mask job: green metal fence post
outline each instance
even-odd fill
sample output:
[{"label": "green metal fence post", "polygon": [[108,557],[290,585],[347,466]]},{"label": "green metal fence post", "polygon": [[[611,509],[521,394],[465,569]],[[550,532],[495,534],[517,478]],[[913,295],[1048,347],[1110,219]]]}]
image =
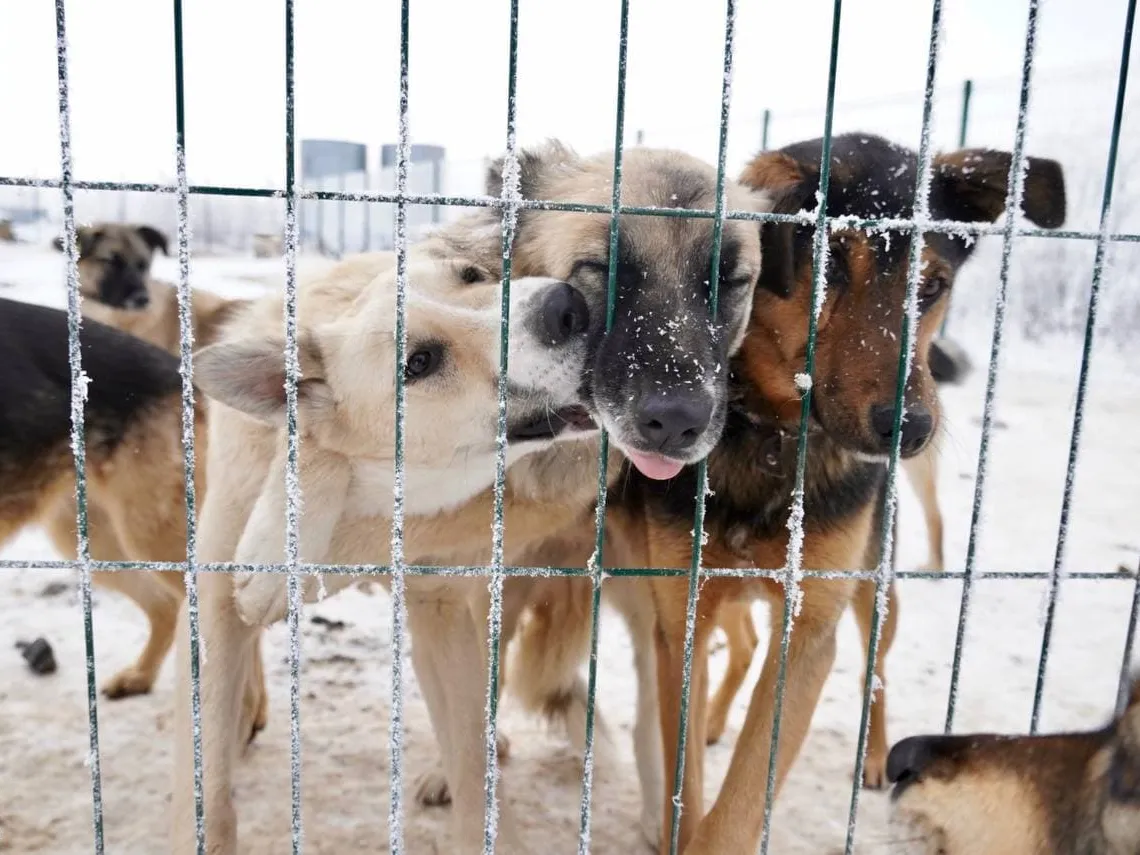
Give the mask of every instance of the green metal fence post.
[{"label": "green metal fence post", "polygon": [[[585,747],[583,765],[583,782],[580,812],[578,854],[585,855],[589,852],[596,707],[597,661],[601,589],[605,573],[604,555],[605,525],[609,460],[608,435],[603,428],[599,443],[598,495],[595,514],[595,550],[590,563],[592,588],[590,651],[588,670]],[[619,250],[619,214],[621,201],[628,35],[629,0],[622,0],[620,14],[614,162],[612,183],[606,311],[606,331],[612,327],[616,302],[617,274]],[[638,146],[642,139],[642,132],[638,131]]]},{"label": "green metal fence post", "polygon": [[487,724],[485,735],[485,792],[484,855],[493,855],[498,826],[497,786],[499,778],[497,755],[497,718],[498,714],[504,572],[504,496],[506,472],[507,404],[511,274],[513,259],[513,245],[519,209],[519,165],[516,130],[519,0],[511,0],[509,12],[509,40],[506,151],[503,162],[501,205],[502,287],[500,307],[500,356],[499,365],[496,473],[494,488],[491,574],[489,583],[490,605],[488,616],[488,671],[486,700]]},{"label": "green metal fence post", "polygon": [[71,444],[75,468],[77,513],[77,556],[80,573],[80,595],[83,612],[89,740],[89,762],[92,788],[94,846],[96,855],[104,855],[104,828],[92,610],[91,569],[88,535],[88,512],[86,482],[84,405],[86,390],[79,336],[82,298],[79,290],[77,234],[74,205],[74,189],[70,127],[70,97],[65,10],[65,0],[56,0],[57,72],[61,168],[59,185],[63,201],[67,280],[68,349],[70,367],[70,398]]},{"label": "green metal fence post", "polygon": [[941,0],[933,0],[921,132],[917,163],[913,210],[914,226],[911,230],[905,303],[900,340],[890,455],[887,476],[887,488],[881,526],[879,562],[876,572],[876,595],[866,659],[861,717],[848,821],[845,855],[853,855],[860,797],[865,762],[870,714],[875,692],[874,680],[883,620],[890,605],[887,601],[896,568],[897,496],[902,424],[905,411],[904,397],[914,355],[914,337],[919,320],[918,303],[918,288],[922,275],[922,255],[925,243],[925,226],[930,218],[929,198],[932,173],[932,157],[930,137],[941,30]]},{"label": "green metal fence post", "polygon": [[965,148],[967,141],[973,85],[973,81],[967,78],[963,84],[961,113],[960,120],[958,142],[958,148]]},{"label": "green metal fence post", "polygon": [[[703,459],[698,466],[693,527],[692,554],[688,583],[685,633],[683,647],[683,663],[677,756],[671,802],[674,807],[670,835],[670,855],[678,854],[684,768],[691,694],[691,678],[704,537],[704,520],[708,486],[707,462]],[[719,296],[720,260],[726,207],[725,198],[727,144],[734,52],[735,18],[736,11],[735,0],[726,0],[726,16],[716,191],[711,260],[709,279],[710,288],[709,315],[716,318]]]},{"label": "green metal fence post", "polygon": [[[958,144],[959,149],[965,148],[967,139],[973,86],[973,80],[967,79],[963,82],[961,112],[959,125]],[[947,309],[939,331],[939,336],[945,336],[953,305],[952,301]]]},{"label": "green metal fence post", "polygon": [[408,283],[407,264],[407,186],[410,155],[409,90],[410,0],[402,0],[400,8],[400,33],[398,127],[396,178],[395,242],[397,287],[395,341],[396,422],[394,440],[394,486],[391,531],[391,563],[392,567],[391,598],[391,709],[389,725],[390,776],[389,783],[388,850],[393,855],[401,855],[403,848],[403,694],[404,635],[407,618],[404,549],[404,502],[406,395],[404,370],[407,344],[406,313]]},{"label": "green metal fence post", "polygon": [[1122,47],[1116,101],[1102,199],[1099,228],[1088,306],[1083,350],[1071,433],[1071,437],[1053,567],[1049,585],[1049,597],[1040,655],[1030,727],[1030,733],[1037,733],[1041,715],[1045,680],[1057,602],[1062,576],[1080,443],[1084,420],[1084,407],[1087,397],[1089,372],[1108,242],[1116,170],[1128,79],[1132,38],[1137,0],[1129,0]]},{"label": "green metal fence post", "polygon": [[205,854],[205,835],[200,684],[200,635],[196,551],[196,501],[195,394],[193,384],[193,333],[192,296],[189,282],[190,198],[186,162],[186,141],[183,8],[181,0],[173,1],[175,95],[176,105],[175,145],[178,210],[179,214],[178,237],[179,280],[177,290],[180,339],[180,372],[182,380],[181,419],[184,453],[184,488],[186,519],[186,563],[184,569],[184,584],[187,594],[190,643],[191,710],[194,804],[195,810],[196,848],[198,855]]},{"label": "green metal fence post", "polygon": [[810,413],[819,317],[825,292],[829,221],[827,217],[827,189],[830,184],[832,133],[843,0],[834,0],[824,127],[821,150],[818,203],[815,215],[813,242],[812,310],[809,316],[804,368],[803,373],[808,378],[801,402],[800,421],[797,440],[796,466],[789,522],[791,531],[782,578],[784,593],[780,653],[775,694],[769,764],[765,792],[764,822],[761,839],[761,855],[767,855],[770,837],[783,703],[786,684],[787,662],[794,616],[798,614],[801,597],[800,584],[802,577],[803,540],[802,527],[804,517],[807,435]]},{"label": "green metal fence post", "polygon": [[971,604],[985,484],[988,472],[990,435],[992,430],[1000,348],[1003,340],[1006,303],[1017,212],[1021,207],[1025,169],[1024,145],[1031,85],[1039,8],[1038,0],[1029,0],[1020,92],[1019,111],[1007,190],[1002,256],[989,362],[977,471],[954,656],[951,668],[951,679],[944,730],[951,733],[956,709],[958,684],[963,656],[966,625]]}]

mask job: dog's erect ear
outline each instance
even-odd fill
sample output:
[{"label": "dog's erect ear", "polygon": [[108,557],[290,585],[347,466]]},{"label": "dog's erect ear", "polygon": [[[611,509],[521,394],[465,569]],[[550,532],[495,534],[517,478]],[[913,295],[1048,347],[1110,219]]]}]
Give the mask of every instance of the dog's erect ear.
[{"label": "dog's erect ear", "polygon": [[[521,197],[527,199],[540,199],[540,190],[548,177],[558,172],[569,172],[580,163],[580,158],[573,150],[558,140],[549,140],[539,146],[518,151],[519,168],[518,177],[518,187]],[[486,194],[497,198],[502,196],[505,156],[494,160],[488,168],[486,179]]]},{"label": "dog's erect ear", "polygon": [[[770,210],[777,213],[795,213],[814,207],[813,200],[819,185],[819,171],[814,165],[801,162],[785,152],[774,151],[760,154],[749,163],[740,178],[741,183],[767,195],[771,201]],[[761,270],[757,285],[785,299],[791,294],[796,270],[795,245],[796,224],[765,222],[761,224]]]},{"label": "dog's erect ear", "polygon": [[[99,234],[86,226],[79,226],[76,230],[78,257],[82,258],[88,255],[93,248],[95,242]],[[52,244],[53,248],[62,253],[66,253],[66,240],[64,236],[58,236],[53,239]]]},{"label": "dog's erect ear", "polygon": [[169,256],[168,243],[167,238],[164,233],[150,226],[143,225],[137,227],[136,231],[146,244],[150,247],[152,251],[160,249],[164,255]]},{"label": "dog's erect ear", "polygon": [[[286,407],[284,340],[268,339],[217,343],[198,351],[194,358],[195,385],[209,397],[264,422],[277,426],[285,425]],[[334,405],[331,389],[325,381],[324,365],[319,348],[311,336],[302,333],[298,338],[298,352],[301,374],[297,387],[298,409],[310,415],[330,409]]]},{"label": "dog's erect ear", "polygon": [[[935,156],[933,163],[937,188],[931,195],[932,213],[939,218],[969,222],[996,221],[1004,211],[1012,159],[1011,153],[987,149],[965,149]],[[1043,158],[1027,157],[1022,212],[1030,221],[1043,228],[1057,228],[1064,223],[1066,216],[1066,195],[1063,169],[1057,161]]]}]

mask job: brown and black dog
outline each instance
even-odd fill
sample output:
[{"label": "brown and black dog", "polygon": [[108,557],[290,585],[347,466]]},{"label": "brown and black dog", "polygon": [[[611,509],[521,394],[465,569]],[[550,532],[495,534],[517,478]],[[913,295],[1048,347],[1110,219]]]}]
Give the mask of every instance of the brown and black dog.
[{"label": "brown and black dog", "polygon": [[1103,727],[1092,731],[1032,736],[980,734],[918,736],[901,740],[889,753],[887,771],[892,784],[892,852],[907,855],[1130,855],[1140,852],[1140,678],[1133,678],[1124,712]]},{"label": "brown and black dog", "polygon": [[[876,567],[887,458],[891,446],[898,359],[910,245],[908,233],[839,228],[830,233],[826,291],[818,324],[805,484],[803,569],[867,569]],[[762,225],[763,260],[748,332],[733,364],[729,414],[722,439],[707,459],[710,496],[705,518],[704,566],[780,568],[786,563],[801,397],[795,376],[804,370],[811,297],[813,227],[770,223]],[[785,592],[779,580],[719,577],[703,580],[697,612],[680,843],[687,854],[754,852],[762,833]],[[766,660],[720,794],[706,817],[702,805],[708,642],[722,606],[767,600],[775,611]],[[869,637],[874,584],[853,579],[804,578],[788,652],[776,786],[783,782],[803,742],[836,653],[836,629],[843,612],[853,603],[865,638]],[[927,233],[923,250],[914,364],[907,382],[900,439],[903,458],[916,458],[937,435],[941,414],[927,359],[957,271],[972,253],[974,243],[956,235]],[[914,152],[867,133],[834,138],[827,204],[830,216],[911,217],[918,162]],[[632,474],[611,508],[622,538],[653,567],[688,567],[697,473],[690,468],[665,485]],[[993,222],[1003,213],[1011,156],[1003,151],[967,150],[936,156],[930,196],[931,215],[947,221]],[[665,769],[675,767],[688,588],[684,578],[656,577],[652,581],[658,625],[656,639]],[[812,207],[820,182],[821,140],[813,140],[757,156],[745,170],[741,182],[776,198],[776,211],[792,213]],[[1030,221],[1054,228],[1064,221],[1065,197],[1062,170],[1054,161],[1029,158],[1023,208]],[[872,784],[881,779],[886,756],[884,704],[881,697],[873,706],[867,777]],[[893,640],[897,606],[883,627],[880,657]],[[665,793],[666,833],[675,806]]]}]

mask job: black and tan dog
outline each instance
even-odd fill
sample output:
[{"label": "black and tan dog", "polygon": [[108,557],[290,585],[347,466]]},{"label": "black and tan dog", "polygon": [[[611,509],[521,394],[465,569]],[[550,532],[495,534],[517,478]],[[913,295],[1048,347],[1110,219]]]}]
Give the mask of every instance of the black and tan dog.
[{"label": "black and tan dog", "polygon": [[[181,383],[178,360],[161,349],[96,321],[86,320],[80,328],[82,367],[90,380],[84,407],[89,551],[96,560],[146,560],[178,562],[186,559],[186,529],[181,420]],[[47,524],[57,548],[67,557],[76,557],[74,465],[70,448],[70,374],[65,311],[8,300],[0,300],[0,451],[0,546],[28,525]],[[130,597],[148,616],[151,635],[137,661],[104,683],[103,692],[113,698],[149,691],[171,645],[184,585],[179,572],[96,572],[94,582]],[[204,439],[202,407],[198,401],[195,413],[200,444]]]},{"label": "black and tan dog", "polygon": [[980,734],[916,736],[901,740],[890,752],[886,771],[893,784],[891,851],[905,855],[1133,855],[1140,852],[1140,679],[1133,678],[1125,710],[1104,727],[1091,731],[1032,736]]},{"label": "black and tan dog", "polygon": [[[907,233],[839,228],[830,233],[825,297],[818,324],[806,475],[803,568],[874,568],[878,561],[877,537],[895,409],[894,400],[910,243]],[[722,439],[708,458],[710,496],[705,517],[704,565],[777,568],[785,565],[801,396],[795,377],[803,371],[811,299],[813,227],[788,224],[762,225],[763,262],[747,334],[733,366],[732,403]],[[717,577],[702,583],[697,619],[681,825],[681,848],[689,854],[755,851],[762,832],[785,590],[778,580]],[[719,796],[706,817],[702,808],[708,641],[722,605],[766,599],[776,611],[765,662]],[[865,637],[869,633],[874,587],[870,583],[810,577],[803,580],[788,655],[776,784],[782,784],[803,742],[836,653],[836,629],[843,612],[853,603]],[[904,217],[912,215],[917,162],[915,153],[870,134],[835,137],[827,196],[828,213],[833,216]],[[914,364],[906,388],[901,433],[902,456],[920,455],[938,432],[941,412],[928,367],[930,345],[940,324],[955,276],[975,245],[959,236],[927,233],[923,250]],[[689,469],[666,485],[632,475],[625,493],[611,505],[625,542],[639,545],[648,567],[687,567],[691,559],[695,471]],[[967,150],[936,156],[929,208],[936,218],[972,222],[994,221],[1003,213],[1011,156],[1003,151]],[[652,580],[657,616],[657,656],[666,770],[675,763],[688,588],[685,578],[657,577]],[[745,170],[741,182],[774,196],[778,212],[812,209],[820,181],[821,140],[814,140],[757,156]],[[1029,219],[1047,228],[1063,223],[1065,207],[1063,176],[1056,162],[1030,158],[1023,207]],[[867,776],[881,775],[886,753],[884,702],[874,704]],[[883,628],[881,653],[892,643],[897,606]],[[666,792],[664,799],[667,822],[675,808]]]},{"label": "black and tan dog", "polygon": [[[147,225],[99,222],[77,229],[78,263],[80,291],[84,298],[82,309],[85,316],[132,334],[173,353],[179,353],[180,337],[177,291],[172,284],[152,278],[150,274],[154,254],[158,251],[169,254],[167,237],[159,230]],[[236,303],[207,291],[195,290],[192,294],[191,314],[195,348],[212,344],[217,330]],[[63,239],[57,237],[52,245],[59,251],[64,251]]]}]

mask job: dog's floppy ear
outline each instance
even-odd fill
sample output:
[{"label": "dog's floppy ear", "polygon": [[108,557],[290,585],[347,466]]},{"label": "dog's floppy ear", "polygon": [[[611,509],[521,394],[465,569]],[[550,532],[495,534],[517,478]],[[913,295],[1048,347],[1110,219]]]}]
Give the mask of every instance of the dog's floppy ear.
[{"label": "dog's floppy ear", "polygon": [[169,256],[168,243],[166,235],[162,232],[150,226],[144,225],[136,227],[136,231],[145,243],[150,247],[152,251],[160,249],[164,255]]},{"label": "dog's floppy ear", "polygon": [[[819,169],[812,164],[800,162],[786,152],[774,151],[761,153],[748,164],[741,177],[741,183],[767,195],[771,201],[770,210],[777,213],[797,213],[809,207],[819,184]],[[785,299],[790,295],[796,274],[795,241],[797,226],[791,223],[762,222],[760,230],[761,246],[761,270],[757,285]]]},{"label": "dog's floppy ear", "polygon": [[[524,149],[518,152],[519,168],[518,176],[519,192],[522,198],[529,199],[540,198],[539,193],[547,178],[556,172],[566,172],[577,166],[580,162],[578,155],[568,146],[557,140],[552,139],[537,147]],[[486,176],[486,193],[491,196],[498,197],[502,196],[505,156],[496,159],[489,165]]]},{"label": "dog's floppy ear", "polygon": [[[969,222],[996,221],[1004,211],[1012,159],[1011,153],[988,149],[965,149],[936,156],[933,161],[937,190],[930,195],[936,217]],[[1066,195],[1063,168],[1053,159],[1027,157],[1022,212],[1030,221],[1043,228],[1057,228],[1064,223],[1066,216]]]},{"label": "dog's floppy ear", "polygon": [[[211,398],[264,422],[277,426],[285,425],[286,414],[286,378],[283,338],[219,342],[195,353],[194,377],[197,387]],[[298,409],[311,415],[334,406],[331,390],[326,381],[323,360],[317,343],[310,335],[303,333],[298,336],[298,355],[301,375],[297,383]]]}]

